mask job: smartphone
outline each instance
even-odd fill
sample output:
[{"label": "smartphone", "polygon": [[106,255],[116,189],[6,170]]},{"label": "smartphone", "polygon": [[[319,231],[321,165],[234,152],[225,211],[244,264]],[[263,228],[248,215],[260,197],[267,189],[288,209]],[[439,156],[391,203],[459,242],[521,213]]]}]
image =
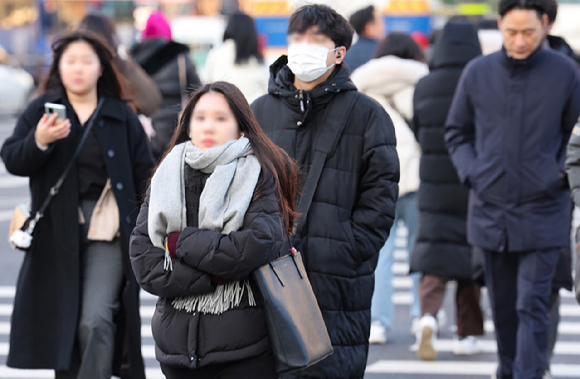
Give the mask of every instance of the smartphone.
[{"label": "smartphone", "polygon": [[66,118],[66,108],[64,105],[60,104],[50,103],[48,102],[44,104],[45,109],[45,113],[49,116],[51,116],[55,113],[57,113],[57,118],[56,123],[60,123],[64,121]]}]

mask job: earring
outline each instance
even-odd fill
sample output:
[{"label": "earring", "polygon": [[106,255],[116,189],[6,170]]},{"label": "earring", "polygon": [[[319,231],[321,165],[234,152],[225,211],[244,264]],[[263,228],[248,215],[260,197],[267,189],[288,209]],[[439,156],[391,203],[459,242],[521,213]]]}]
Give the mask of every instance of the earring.
[{"label": "earring", "polygon": [[245,137],[245,134],[242,132],[240,136],[240,139]]}]

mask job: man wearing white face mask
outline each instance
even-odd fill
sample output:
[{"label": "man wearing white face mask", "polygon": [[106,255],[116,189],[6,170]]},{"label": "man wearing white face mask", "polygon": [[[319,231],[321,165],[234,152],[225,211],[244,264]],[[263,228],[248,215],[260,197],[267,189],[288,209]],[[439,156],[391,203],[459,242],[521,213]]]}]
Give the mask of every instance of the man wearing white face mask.
[{"label": "man wearing white face mask", "polygon": [[[353,32],[349,23],[332,9],[323,5],[309,5],[298,9],[290,18],[288,31],[289,39],[289,55],[280,57],[270,68],[269,94],[257,99],[251,106],[260,125],[271,139],[297,161],[302,171],[302,187],[298,209],[305,222],[291,239],[295,247],[302,252],[307,272],[320,307],[334,348],[334,354],[314,366],[299,372],[293,377],[358,379],[363,377],[367,359],[371,302],[374,285],[374,273],[380,248],[384,245],[393,222],[398,191],[399,169],[393,125],[383,107],[358,91],[350,79],[350,71],[342,63],[351,45]],[[311,194],[312,204],[306,209],[301,209],[303,199],[309,199]],[[314,189],[311,185],[312,179],[318,177]]]}]

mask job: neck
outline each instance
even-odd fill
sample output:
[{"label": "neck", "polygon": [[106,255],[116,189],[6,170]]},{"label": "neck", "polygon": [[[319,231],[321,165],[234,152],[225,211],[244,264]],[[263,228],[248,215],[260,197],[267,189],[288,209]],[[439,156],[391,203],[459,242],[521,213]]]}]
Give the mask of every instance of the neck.
[{"label": "neck", "polygon": [[77,94],[67,91],[66,91],[69,102],[73,105],[79,105],[83,106],[92,105],[97,103],[97,92],[95,87],[95,89],[85,94]]},{"label": "neck", "polygon": [[299,79],[295,76],[294,85],[298,90],[310,91],[316,87],[318,85],[326,81],[332,74],[336,68],[336,64],[334,66],[326,71],[322,76],[315,80],[311,82],[304,82]]}]

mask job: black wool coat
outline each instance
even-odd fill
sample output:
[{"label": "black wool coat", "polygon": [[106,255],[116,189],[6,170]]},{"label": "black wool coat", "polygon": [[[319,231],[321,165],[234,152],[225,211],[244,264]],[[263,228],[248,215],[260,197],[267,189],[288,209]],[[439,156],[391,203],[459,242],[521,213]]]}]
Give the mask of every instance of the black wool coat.
[{"label": "black wool coat", "polygon": [[[69,366],[75,342],[81,302],[81,281],[78,173],[74,165],[61,188],[35,229],[32,245],[25,256],[18,280],[11,325],[10,346],[7,365],[14,368],[67,370]],[[144,367],[141,352],[139,301],[139,288],[132,273],[128,252],[129,236],[135,224],[141,197],[153,163],[146,136],[136,115],[126,104],[118,100],[106,98],[100,116],[95,120],[94,131],[100,144],[120,214],[120,231],[123,250],[123,268],[125,276],[120,310],[117,319],[117,340],[114,373],[125,378],[144,378]],[[34,134],[38,122],[44,113],[44,102],[65,103],[69,117],[75,112],[62,93],[52,93],[44,95],[33,101],[19,119],[13,134],[5,142],[0,153],[8,171],[15,175],[29,177],[33,215],[41,205],[74,153],[83,132],[82,126],[74,122],[69,136],[50,145],[47,151],[42,151],[36,146]]]},{"label": "black wool coat", "polygon": [[418,193],[419,221],[417,240],[411,259],[411,271],[453,279],[471,279],[472,266],[471,259],[472,248],[467,242],[466,226],[468,195],[469,189],[461,184],[444,143],[445,122],[459,78],[464,67],[470,60],[482,53],[476,31],[469,23],[449,23],[444,28],[438,40],[430,66],[430,74],[419,81],[415,89],[413,104],[415,133],[422,150],[420,169],[420,185]]},{"label": "black wool coat", "polygon": [[[251,202],[240,230],[227,235],[198,228],[199,200],[208,176],[186,166],[186,185],[187,227],[181,232],[177,244],[176,254],[179,259],[173,259],[173,270],[164,270],[165,250],[153,246],[148,233],[149,192],[141,209],[131,240],[131,260],[136,277],[143,289],[159,297],[152,321],[152,329],[157,360],[163,364],[192,369],[256,357],[268,351],[270,347],[260,292],[251,277],[253,271],[275,259],[279,254],[284,238],[281,213],[276,193],[272,193]],[[220,315],[193,313],[175,309],[170,303],[178,297],[206,294],[215,290],[218,281],[217,277],[227,280],[249,280],[258,306],[250,306],[246,291],[239,306],[233,308]]]},{"label": "black wool coat", "polygon": [[261,127],[273,141],[297,161],[306,174],[310,168],[314,144],[326,121],[331,123],[346,122],[346,126],[335,151],[330,153],[326,161],[301,235],[293,240],[302,253],[306,269],[325,321],[334,349],[334,354],[310,368],[297,373],[298,377],[319,378],[363,378],[367,360],[371,301],[374,288],[374,273],[380,248],[384,245],[393,222],[398,191],[399,164],[395,146],[396,142],[393,125],[388,115],[380,105],[365,95],[359,94],[352,110],[345,120],[338,120],[332,100],[347,91],[357,91],[345,66],[338,66],[327,81],[308,92],[298,90],[293,86],[294,76],[286,65],[288,59],[284,56],[272,65],[268,94],[256,100],[251,106]]}]

